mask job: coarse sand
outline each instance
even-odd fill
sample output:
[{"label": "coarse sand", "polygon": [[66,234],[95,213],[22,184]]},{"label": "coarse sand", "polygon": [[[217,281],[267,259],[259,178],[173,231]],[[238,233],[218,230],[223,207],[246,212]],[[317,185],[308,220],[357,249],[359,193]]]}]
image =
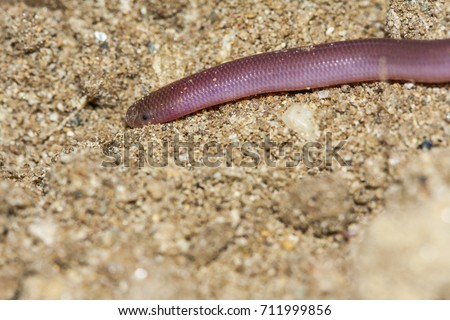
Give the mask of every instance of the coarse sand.
[{"label": "coarse sand", "polygon": [[[128,0],[100,1],[50,0],[0,1],[0,264],[0,299],[364,299],[377,298],[450,299],[450,94],[449,85],[378,82],[252,97],[199,112],[174,122],[131,129],[125,126],[124,115],[129,105],[144,94],[187,75],[235,58],[267,51],[343,40],[376,37],[428,39],[450,38],[450,2],[446,0],[363,0],[359,1],[317,0],[224,0]],[[281,118],[292,105],[301,105],[316,128],[314,138],[289,129]]]}]

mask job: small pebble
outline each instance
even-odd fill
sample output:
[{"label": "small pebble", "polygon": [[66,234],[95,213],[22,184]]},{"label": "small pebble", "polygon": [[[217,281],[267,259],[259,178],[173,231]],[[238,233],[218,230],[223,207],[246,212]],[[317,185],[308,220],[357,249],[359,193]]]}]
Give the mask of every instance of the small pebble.
[{"label": "small pebble", "polygon": [[35,222],[29,226],[29,230],[31,234],[32,234],[44,242],[46,245],[51,246],[54,242],[56,234],[57,228],[56,224],[52,221],[44,220],[40,221]]},{"label": "small pebble", "polygon": [[100,42],[105,42],[107,39],[107,35],[103,32],[95,31],[94,34],[95,38]]},{"label": "small pebble", "polygon": [[151,53],[155,53],[157,51],[157,47],[156,47],[155,43],[154,43],[150,41],[147,44],[147,50]]},{"label": "small pebble", "polygon": [[426,139],[419,145],[419,147],[417,148],[424,150],[429,150],[433,147],[433,143],[430,140]]},{"label": "small pebble", "polygon": [[148,274],[148,273],[145,269],[141,268],[137,268],[134,273],[134,277],[140,280],[142,280],[146,278],[147,278]]},{"label": "small pebble", "polygon": [[415,84],[410,82],[406,83],[405,82],[404,87],[407,89],[411,89],[415,87]]},{"label": "small pebble", "polygon": [[327,99],[329,96],[329,90],[322,90],[318,92],[319,99]]},{"label": "small pebble", "polygon": [[291,129],[295,131],[308,140],[316,140],[319,135],[319,130],[318,126],[315,121],[313,112],[311,108],[300,104],[296,104],[292,106],[283,114],[282,119],[286,126]]}]

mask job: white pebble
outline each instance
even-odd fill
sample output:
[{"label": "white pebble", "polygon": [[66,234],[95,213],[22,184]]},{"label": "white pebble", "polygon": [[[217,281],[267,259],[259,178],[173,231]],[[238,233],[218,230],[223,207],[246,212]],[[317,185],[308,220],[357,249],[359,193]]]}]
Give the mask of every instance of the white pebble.
[{"label": "white pebble", "polygon": [[116,191],[119,193],[124,193],[128,190],[127,189],[124,185],[117,185],[116,187]]},{"label": "white pebble", "polygon": [[59,118],[58,113],[54,112],[53,112],[51,113],[50,113],[49,117],[50,121],[55,122],[57,122]]},{"label": "white pebble", "polygon": [[96,31],[95,30],[94,35],[99,42],[105,42],[107,39],[107,35],[103,32]]},{"label": "white pebble", "polygon": [[56,224],[52,221],[46,220],[41,220],[31,224],[29,227],[29,232],[44,242],[46,245],[51,246],[54,242],[56,234],[57,228]]},{"label": "white pebble", "polygon": [[310,106],[306,106],[299,104],[294,104],[283,114],[282,119],[286,126],[300,134],[303,137],[308,140],[316,140],[319,135],[319,130],[318,126],[315,121],[313,111]]},{"label": "white pebble", "polygon": [[230,214],[232,227],[236,227],[239,224],[240,220],[240,215],[238,210],[234,209],[230,211]]},{"label": "white pebble", "polygon": [[404,86],[406,89],[410,89],[414,88],[415,84],[410,82],[406,83],[405,82]]},{"label": "white pebble", "polygon": [[140,8],[140,12],[143,16],[147,15],[148,11],[147,13],[147,8],[144,6]]},{"label": "white pebble", "polygon": [[141,280],[145,279],[148,275],[148,273],[145,269],[141,268],[137,268],[134,273],[134,277],[140,280]]},{"label": "white pebble", "polygon": [[318,92],[319,99],[327,99],[329,96],[329,90],[322,90]]},{"label": "white pebble", "polygon": [[122,12],[127,13],[131,10],[130,1],[131,0],[121,0],[120,3],[120,7]]}]

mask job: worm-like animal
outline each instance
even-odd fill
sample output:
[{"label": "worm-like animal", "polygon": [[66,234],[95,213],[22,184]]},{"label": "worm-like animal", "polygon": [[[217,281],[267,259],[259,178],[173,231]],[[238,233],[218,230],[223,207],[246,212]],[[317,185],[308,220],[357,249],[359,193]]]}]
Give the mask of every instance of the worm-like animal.
[{"label": "worm-like animal", "polygon": [[153,92],[134,103],[127,111],[126,122],[130,127],[141,127],[149,123],[161,123],[173,120],[202,109],[246,97],[263,93],[293,91],[330,86],[349,83],[388,80],[412,81],[426,83],[439,83],[450,82],[450,39],[434,40],[365,39],[330,43],[302,48],[295,48],[259,54],[227,62],[176,81]]}]

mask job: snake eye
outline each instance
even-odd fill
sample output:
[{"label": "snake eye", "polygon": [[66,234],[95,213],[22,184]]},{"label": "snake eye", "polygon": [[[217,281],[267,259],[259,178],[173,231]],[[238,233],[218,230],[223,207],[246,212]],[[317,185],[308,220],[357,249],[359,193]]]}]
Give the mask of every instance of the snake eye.
[{"label": "snake eye", "polygon": [[144,114],[142,117],[143,120],[145,121],[149,120],[149,115],[148,114]]}]

